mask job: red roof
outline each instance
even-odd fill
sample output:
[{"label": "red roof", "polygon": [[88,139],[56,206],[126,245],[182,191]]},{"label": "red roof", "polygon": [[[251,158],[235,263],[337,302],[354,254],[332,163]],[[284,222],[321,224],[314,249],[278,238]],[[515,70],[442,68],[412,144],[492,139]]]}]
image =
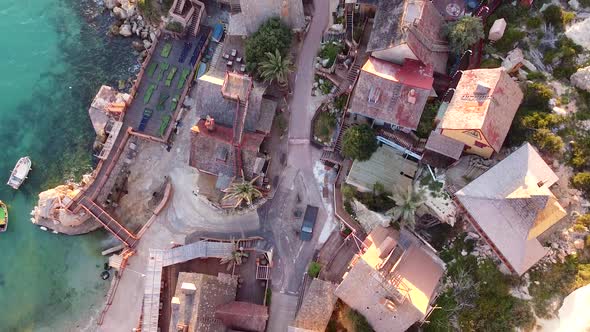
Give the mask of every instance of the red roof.
[{"label": "red roof", "polygon": [[431,92],[433,81],[433,66],[425,65],[416,60],[406,59],[403,65],[396,64],[370,57],[364,65],[358,79],[351,104],[352,112],[410,129],[416,129],[426,102]]},{"label": "red roof", "polygon": [[496,152],[500,150],[508,132],[518,108],[523,98],[523,94],[518,85],[501,67],[493,69],[480,69],[464,71],[453,96],[446,110],[440,125],[443,130],[448,129],[481,130],[486,140]]},{"label": "red roof", "polygon": [[[201,119],[196,125],[199,129],[199,134],[213,139],[227,143],[228,145],[232,145],[233,129],[231,128],[215,124],[215,131],[209,131],[205,126],[205,120]],[[241,149],[250,151],[257,152],[265,137],[265,135],[259,133],[251,132],[243,132],[242,140]]]}]

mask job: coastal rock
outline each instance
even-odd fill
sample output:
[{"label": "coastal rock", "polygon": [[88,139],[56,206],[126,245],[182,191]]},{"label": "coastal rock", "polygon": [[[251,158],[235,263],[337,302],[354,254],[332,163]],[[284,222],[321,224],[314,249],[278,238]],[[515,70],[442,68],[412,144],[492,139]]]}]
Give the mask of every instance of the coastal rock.
[{"label": "coastal rock", "polygon": [[149,37],[150,35],[150,41],[153,43],[155,43],[157,38],[156,33],[154,32],[150,32]]},{"label": "coastal rock", "polygon": [[573,242],[575,248],[579,250],[584,249],[585,243],[584,245],[584,240],[580,239],[578,239],[574,241],[574,244]]},{"label": "coastal rock", "polygon": [[126,11],[120,7],[115,7],[114,9],[113,7],[113,12],[114,16],[118,18],[123,20],[127,18],[128,16]]},{"label": "coastal rock", "polygon": [[116,24],[114,24],[110,26],[109,30],[109,34],[114,35],[112,36],[117,36],[119,33],[120,27]]},{"label": "coastal rock", "polygon": [[132,46],[136,51],[140,52],[144,50],[145,48],[143,43],[139,41],[134,41],[132,42]]},{"label": "coastal rock", "polygon": [[574,10],[578,10],[580,7],[580,2],[579,4],[578,0],[570,0],[569,2],[568,0],[568,5]]},{"label": "coastal rock", "polygon": [[147,39],[149,36],[149,32],[148,30],[144,28],[143,31],[142,29],[139,36],[143,39]]},{"label": "coastal rock", "polygon": [[586,18],[586,19],[580,22],[576,23],[572,25],[568,28],[565,33],[567,37],[571,38],[575,43],[583,47],[588,50],[590,50],[590,34],[587,32],[590,31],[590,18]]},{"label": "coastal rock", "polygon": [[117,0],[105,0],[104,3],[106,8],[110,10],[111,10],[116,7],[117,3]]},{"label": "coastal rock", "polygon": [[152,45],[152,43],[151,42],[147,40],[143,40],[143,46],[145,49],[149,49]]},{"label": "coastal rock", "polygon": [[552,111],[557,114],[563,116],[567,115],[567,110],[566,110],[563,108],[555,106],[555,107],[552,108]]},{"label": "coastal rock", "polygon": [[586,91],[590,92],[590,66],[582,68],[581,68],[577,70],[577,72],[573,74],[570,78],[572,84],[576,87]]},{"label": "coastal rock", "polygon": [[128,37],[132,35],[131,26],[128,24],[123,24],[119,29],[119,33],[121,36]]}]

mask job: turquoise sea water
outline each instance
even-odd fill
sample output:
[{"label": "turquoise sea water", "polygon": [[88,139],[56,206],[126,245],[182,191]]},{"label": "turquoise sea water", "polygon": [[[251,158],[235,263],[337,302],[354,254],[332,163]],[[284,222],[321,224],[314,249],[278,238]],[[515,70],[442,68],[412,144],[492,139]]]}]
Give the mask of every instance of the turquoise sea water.
[{"label": "turquoise sea water", "polygon": [[0,182],[4,182],[19,157],[29,155],[33,161],[33,170],[27,182],[16,192],[4,185],[0,184],[0,197],[9,207],[8,232],[0,234],[0,331],[76,331],[87,325],[89,318],[100,310],[109,284],[98,278],[105,260],[99,252],[113,243],[112,239],[102,231],[85,236],[71,237],[43,232],[30,222],[30,214],[39,192],[89,170],[92,164],[91,148],[94,134],[87,115],[88,105],[101,84],[115,85],[119,79],[127,79],[137,70],[136,57],[131,51],[130,40],[108,37],[105,33],[112,21],[108,13],[100,14],[100,4],[90,0],[0,0]]}]

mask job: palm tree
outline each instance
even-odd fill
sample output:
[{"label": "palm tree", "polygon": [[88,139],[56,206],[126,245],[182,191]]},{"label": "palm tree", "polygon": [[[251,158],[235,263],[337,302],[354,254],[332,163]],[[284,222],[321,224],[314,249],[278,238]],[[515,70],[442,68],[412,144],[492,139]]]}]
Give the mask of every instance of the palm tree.
[{"label": "palm tree", "polygon": [[288,76],[294,69],[294,67],[291,59],[289,56],[283,57],[280,53],[278,49],[275,49],[275,53],[267,52],[265,53],[266,59],[260,62],[258,70],[261,76],[265,82],[273,82],[275,79],[282,88],[286,88],[288,85]]},{"label": "palm tree", "polygon": [[385,213],[391,216],[393,221],[400,221],[400,224],[414,230],[415,224],[415,213],[418,207],[420,207],[424,202],[424,192],[421,190],[417,190],[414,186],[408,186],[407,192],[396,192],[391,196],[387,196],[397,204]]},{"label": "palm tree", "polygon": [[244,249],[238,247],[236,242],[232,237],[231,241],[233,245],[234,248],[231,253],[227,256],[220,259],[220,264],[223,265],[223,264],[227,264],[227,271],[230,271],[234,266],[238,266],[242,264],[244,258],[246,258],[250,255],[242,250]]},{"label": "palm tree", "polygon": [[251,205],[253,200],[258,197],[262,196],[261,192],[253,183],[259,178],[256,177],[250,181],[246,181],[242,180],[242,182],[232,184],[227,188],[223,190],[225,194],[222,200],[230,200],[235,199],[236,201],[235,208],[239,207],[245,200],[249,206]]}]

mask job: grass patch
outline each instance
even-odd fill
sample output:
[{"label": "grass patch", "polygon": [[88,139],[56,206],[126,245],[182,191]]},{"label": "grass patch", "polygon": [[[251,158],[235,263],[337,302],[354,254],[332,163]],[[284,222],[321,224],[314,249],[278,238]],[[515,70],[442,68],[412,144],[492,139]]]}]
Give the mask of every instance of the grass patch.
[{"label": "grass patch", "polygon": [[480,68],[497,68],[501,66],[502,62],[500,59],[495,59],[497,58],[489,57],[491,58],[487,58],[481,61]]},{"label": "grass patch", "polygon": [[172,48],[172,44],[170,43],[166,43],[163,48],[160,54],[162,57],[166,58],[170,55]]},{"label": "grass patch", "polygon": [[172,83],[172,79],[173,80],[175,75],[177,71],[177,69],[176,67],[172,67],[172,68],[168,74],[165,82],[165,86],[170,87]]},{"label": "grass patch", "polygon": [[190,70],[186,69],[184,69],[181,74],[177,87],[178,89],[182,89],[183,88],[185,83],[187,79],[190,74]]},{"label": "grass patch", "polygon": [[325,143],[330,143],[336,127],[337,120],[335,115],[329,112],[320,112],[316,120],[314,127],[314,135],[320,142]]},{"label": "grass patch", "polygon": [[150,84],[147,89],[144,95],[144,104],[148,104],[150,101],[154,91],[155,91],[156,85],[154,84]]},{"label": "grass patch", "polygon": [[322,267],[320,263],[313,261],[309,264],[308,269],[308,275],[312,278],[316,278],[318,277]]}]

